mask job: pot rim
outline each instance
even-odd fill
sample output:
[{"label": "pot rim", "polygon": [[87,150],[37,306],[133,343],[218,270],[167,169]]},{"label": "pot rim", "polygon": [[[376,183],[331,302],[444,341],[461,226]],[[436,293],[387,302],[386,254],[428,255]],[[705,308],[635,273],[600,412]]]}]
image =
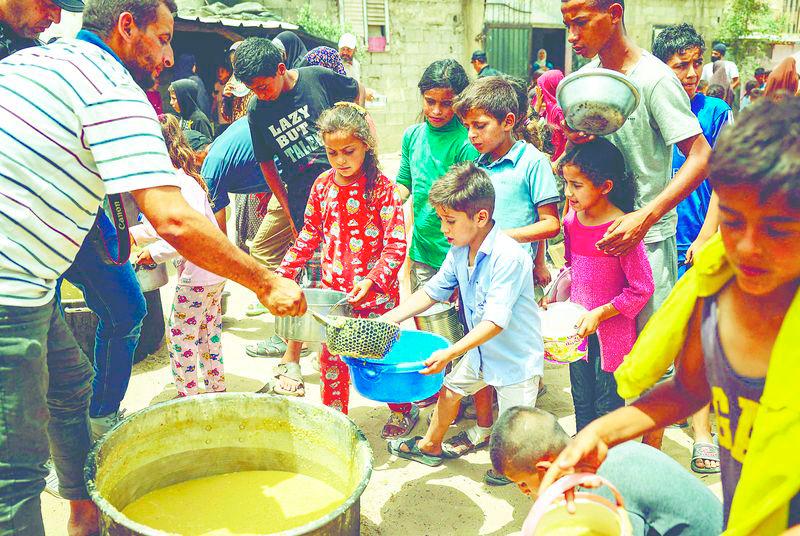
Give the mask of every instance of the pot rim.
[{"label": "pot rim", "polygon": [[[127,517],[100,494],[95,483],[97,457],[112,431],[163,407],[184,403],[192,398],[180,398],[154,404],[136,412],[114,426],[100,439],[95,443],[88,456],[84,468],[84,480],[90,497],[102,514],[107,516],[120,525],[135,530],[144,536],[166,536],[170,534],[136,522]],[[362,446],[356,456],[365,457],[366,472],[349,497],[337,508],[321,518],[290,530],[270,534],[270,536],[300,536],[325,526],[351,508],[360,499],[370,480],[374,463],[373,451],[363,431],[346,415],[326,406],[322,406],[303,400],[291,400],[292,404],[298,404],[313,410],[326,411],[354,431],[358,439],[357,443]],[[277,395],[256,393],[219,393],[211,395],[216,399],[267,398],[284,401],[285,397]]]},{"label": "pot rim", "polygon": [[616,71],[599,67],[598,68],[581,70],[572,73],[563,79],[556,90],[556,100],[561,103],[562,92],[574,81],[589,77],[599,76],[608,78],[612,78],[624,84],[632,93],[634,97],[635,103],[630,113],[637,109],[641,100],[641,95],[639,90],[628,77]]}]

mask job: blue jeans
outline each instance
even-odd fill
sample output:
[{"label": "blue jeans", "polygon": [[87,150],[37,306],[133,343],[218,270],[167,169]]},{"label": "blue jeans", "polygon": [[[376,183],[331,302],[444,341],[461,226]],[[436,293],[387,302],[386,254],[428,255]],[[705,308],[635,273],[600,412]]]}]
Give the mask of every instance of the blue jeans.
[{"label": "blue jeans", "polygon": [[36,307],[16,307],[0,306],[0,535],[43,536],[44,532],[41,513],[40,495],[45,486],[45,463],[52,454],[59,479],[59,492],[68,500],[88,499],[83,477],[83,468],[91,446],[88,416],[93,371],[90,361],[79,348],[55,303],[51,301],[48,305]]},{"label": "blue jeans", "polygon": [[625,405],[624,399],[620,397],[617,391],[617,385],[613,374],[602,370],[601,363],[599,339],[595,333],[588,338],[588,361],[580,360],[569,365],[571,389],[576,419],[576,428],[578,432],[592,421]]},{"label": "blue jeans", "polygon": [[[119,266],[105,264],[91,243],[84,242],[73,264],[62,276],[82,291],[87,305],[98,317],[99,321],[95,339],[94,358],[95,376],[90,411],[90,417],[106,416],[117,411],[126,391],[131,374],[134,354],[138,344],[143,320],[147,312],[146,302],[132,266],[129,262]],[[105,213],[101,213],[97,223],[112,256],[118,255],[117,234],[112,223]]]}]

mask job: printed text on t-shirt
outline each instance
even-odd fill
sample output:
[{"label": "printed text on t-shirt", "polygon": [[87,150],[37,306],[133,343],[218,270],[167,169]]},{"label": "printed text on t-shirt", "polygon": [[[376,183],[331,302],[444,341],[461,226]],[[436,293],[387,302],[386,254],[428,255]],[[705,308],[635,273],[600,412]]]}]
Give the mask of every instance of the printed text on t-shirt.
[{"label": "printed text on t-shirt", "polygon": [[310,115],[307,104],[281,118],[276,124],[269,125],[269,130],[275,139],[279,147],[294,163],[310,154],[322,145],[317,132],[309,127]]}]

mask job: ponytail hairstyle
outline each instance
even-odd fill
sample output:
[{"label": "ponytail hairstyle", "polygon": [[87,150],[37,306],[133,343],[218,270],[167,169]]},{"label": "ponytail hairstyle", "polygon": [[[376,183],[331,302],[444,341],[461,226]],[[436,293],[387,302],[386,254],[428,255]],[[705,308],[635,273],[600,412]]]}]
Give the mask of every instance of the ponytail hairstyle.
[{"label": "ponytail hairstyle", "polygon": [[195,179],[204,191],[208,194],[208,187],[200,174],[198,165],[195,158],[195,153],[191,148],[181,127],[178,119],[173,114],[162,114],[158,116],[161,126],[162,132],[170,158],[174,167],[183,170],[186,174]]},{"label": "ponytail hairstyle", "polygon": [[426,68],[418,84],[419,91],[422,95],[428,90],[440,88],[445,89],[451,89],[456,96],[460,94],[469,84],[469,80],[463,67],[460,63],[453,59],[441,59],[433,62]]},{"label": "ponytail hairstyle", "polygon": [[608,195],[609,200],[622,211],[626,213],[633,212],[637,189],[635,180],[633,175],[627,171],[625,160],[619,149],[606,139],[600,137],[588,143],[571,145],[560,162],[558,168],[559,175],[563,176],[563,168],[568,165],[577,167],[596,187],[601,187],[608,179],[614,184]]},{"label": "ponytail hairstyle", "polygon": [[377,138],[373,121],[364,108],[352,102],[337,102],[333,107],[326,110],[321,114],[317,124],[320,136],[324,139],[324,135],[345,132],[363,142],[367,147],[364,161],[362,165],[362,170],[366,177],[365,195],[368,201],[372,199],[377,182],[381,174],[379,163],[376,152]]}]

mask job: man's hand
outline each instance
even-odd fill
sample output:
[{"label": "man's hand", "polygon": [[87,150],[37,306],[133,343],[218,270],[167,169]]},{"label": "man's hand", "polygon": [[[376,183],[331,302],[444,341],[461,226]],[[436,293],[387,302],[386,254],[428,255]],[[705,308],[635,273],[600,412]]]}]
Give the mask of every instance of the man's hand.
[{"label": "man's hand", "polygon": [[578,321],[576,325],[577,333],[581,338],[585,338],[593,334],[597,331],[599,324],[603,318],[603,312],[601,308],[596,308],[583,315]]},{"label": "man's hand", "polygon": [[636,246],[642,241],[652,225],[648,220],[648,214],[643,208],[639,210],[626,214],[618,219],[609,227],[604,236],[596,245],[598,248],[611,255],[618,256],[626,253]]},{"label": "man's hand", "polygon": [[449,350],[437,350],[431,354],[431,355],[424,363],[427,367],[419,372],[424,375],[430,375],[439,373],[444,370],[447,364],[454,359]]},{"label": "man's hand", "polygon": [[539,263],[534,267],[533,274],[535,284],[545,288],[552,280],[552,276],[546,264],[542,263],[541,266]]},{"label": "man's hand", "polygon": [[357,307],[363,302],[374,283],[371,279],[365,278],[354,285],[352,290],[347,296],[347,300],[352,306]]},{"label": "man's hand", "polygon": [[562,129],[566,137],[574,144],[582,144],[587,143],[593,141],[597,138],[595,135],[591,134],[581,131],[577,131],[570,128],[564,119],[561,123]]},{"label": "man's hand", "polygon": [[[551,465],[540,483],[539,494],[543,493],[548,487],[562,477],[577,472],[588,472],[595,473],[607,456],[608,446],[593,429],[591,425],[577,434]],[[567,507],[571,514],[575,512],[574,492],[567,492]]]},{"label": "man's hand", "polygon": [[137,265],[151,266],[156,264],[151,255],[148,249],[145,248],[138,253],[133,263]]},{"label": "man's hand", "polygon": [[307,307],[306,299],[299,285],[294,281],[284,277],[274,276],[268,282],[264,290],[258,293],[259,301],[275,316],[300,316],[306,313]]}]

